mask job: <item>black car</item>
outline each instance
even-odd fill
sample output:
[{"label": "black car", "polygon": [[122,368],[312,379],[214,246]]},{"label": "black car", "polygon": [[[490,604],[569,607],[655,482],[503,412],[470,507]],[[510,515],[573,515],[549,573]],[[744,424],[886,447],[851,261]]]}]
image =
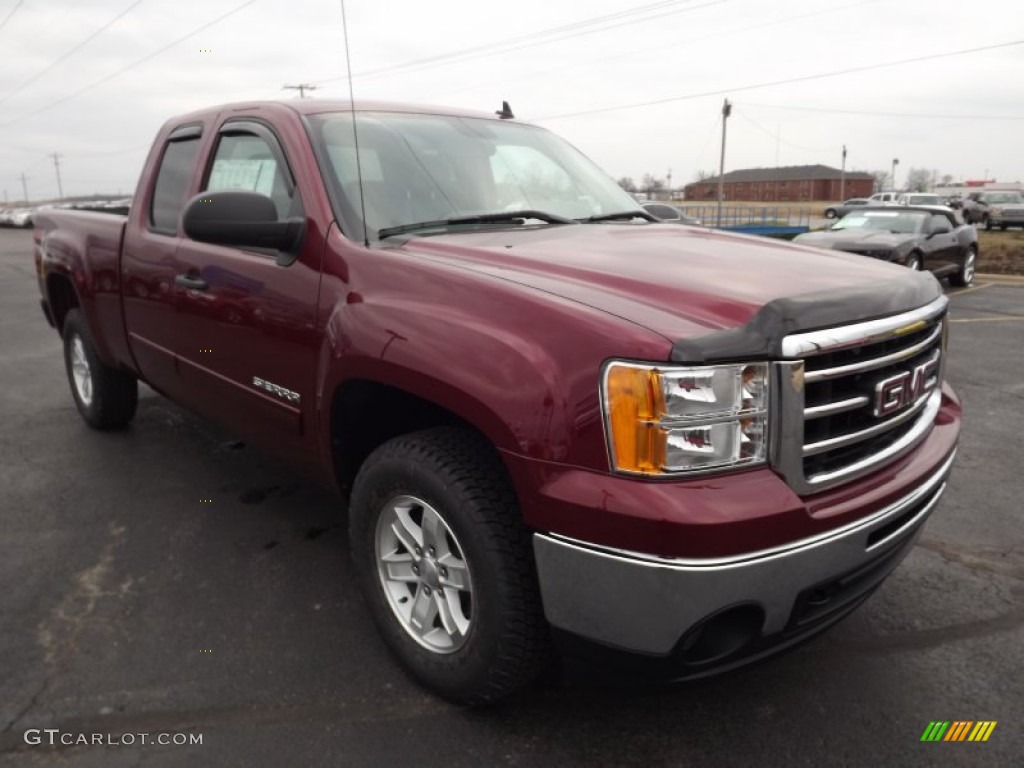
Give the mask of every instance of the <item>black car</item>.
[{"label": "black car", "polygon": [[664,203],[647,201],[640,204],[649,213],[662,221],[696,226],[700,226],[702,222],[698,219],[688,215],[681,209],[675,206]]},{"label": "black car", "polygon": [[937,277],[948,276],[952,285],[967,286],[973,281],[978,250],[977,234],[973,227],[959,223],[952,210],[939,206],[865,207],[848,214],[829,229],[800,235],[793,241],[802,244],[859,254],[904,265],[912,269],[928,269]]}]

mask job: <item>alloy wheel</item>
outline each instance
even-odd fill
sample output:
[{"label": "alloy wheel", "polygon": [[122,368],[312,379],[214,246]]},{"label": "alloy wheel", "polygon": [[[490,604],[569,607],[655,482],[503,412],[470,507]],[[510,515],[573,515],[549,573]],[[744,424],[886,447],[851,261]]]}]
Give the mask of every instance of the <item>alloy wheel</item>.
[{"label": "alloy wheel", "polygon": [[439,512],[422,499],[404,495],[393,498],[384,505],[377,520],[375,555],[381,586],[391,609],[408,635],[427,650],[440,654],[454,653],[466,642],[473,620],[473,592],[471,576],[461,545]]}]

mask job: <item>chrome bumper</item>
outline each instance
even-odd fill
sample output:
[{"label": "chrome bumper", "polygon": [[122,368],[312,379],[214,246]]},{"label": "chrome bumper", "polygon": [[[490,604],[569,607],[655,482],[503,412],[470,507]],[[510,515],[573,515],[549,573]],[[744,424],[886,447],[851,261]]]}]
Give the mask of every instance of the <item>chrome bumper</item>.
[{"label": "chrome bumper", "polygon": [[[866,518],[826,533],[769,550],[716,559],[665,559],[596,546],[551,534],[534,534],[534,548],[546,618],[553,627],[612,648],[655,656],[667,656],[679,649],[687,633],[717,613],[739,606],[763,618],[750,639],[752,645],[770,636],[798,632],[809,634],[818,623],[824,628],[847,606],[854,606],[899,564],[942,494],[955,455],[950,455],[926,481],[902,498]],[[841,596],[831,608],[827,604],[829,594]]]}]

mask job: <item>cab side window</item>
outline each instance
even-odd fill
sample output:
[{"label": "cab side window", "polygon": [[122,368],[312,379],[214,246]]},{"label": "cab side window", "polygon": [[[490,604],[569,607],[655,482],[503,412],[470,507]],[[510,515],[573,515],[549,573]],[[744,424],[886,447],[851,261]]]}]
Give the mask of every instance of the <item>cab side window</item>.
[{"label": "cab side window", "polygon": [[235,190],[251,191],[270,197],[274,202],[279,218],[285,218],[298,214],[297,192],[290,179],[287,168],[283,166],[280,152],[275,152],[267,140],[260,136],[244,133],[234,133],[220,136],[204,191]]},{"label": "cab side window", "polygon": [[176,234],[180,215],[185,202],[184,196],[191,177],[199,145],[199,138],[196,136],[179,140],[171,139],[167,145],[158,170],[150,207],[150,224],[152,229],[167,234]]}]

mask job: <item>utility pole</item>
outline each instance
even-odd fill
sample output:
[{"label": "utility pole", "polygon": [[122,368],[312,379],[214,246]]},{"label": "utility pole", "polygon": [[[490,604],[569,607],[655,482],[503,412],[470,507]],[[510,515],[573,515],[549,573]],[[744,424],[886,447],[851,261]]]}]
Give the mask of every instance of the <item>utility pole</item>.
[{"label": "utility pole", "polygon": [[56,174],[59,197],[62,201],[64,199],[60,174],[60,154],[55,152],[49,156],[53,158]]},{"label": "utility pole", "polygon": [[20,177],[21,179],[23,190],[23,198],[26,205],[29,201],[27,189],[27,179],[25,173],[23,172]]},{"label": "utility pole", "polygon": [[892,161],[891,180],[891,186],[892,192],[896,193],[896,167],[899,162],[898,158],[894,158]]},{"label": "utility pole", "polygon": [[731,105],[726,98],[722,108],[722,135],[717,199],[716,216],[716,227],[721,227],[721,212],[724,195],[724,164],[726,144],[726,134],[727,120],[731,113]]},{"label": "utility pole", "polygon": [[847,149],[845,143],[842,147],[841,185],[840,188],[840,201],[845,201],[845,167],[847,155]]},{"label": "utility pole", "polygon": [[318,88],[314,85],[303,83],[283,86],[283,89],[298,90],[300,94],[300,98],[305,98],[305,91],[312,91]]},{"label": "utility pole", "polygon": [[672,193],[672,170],[670,166],[667,171],[667,189],[668,199],[671,200],[673,196]]}]

